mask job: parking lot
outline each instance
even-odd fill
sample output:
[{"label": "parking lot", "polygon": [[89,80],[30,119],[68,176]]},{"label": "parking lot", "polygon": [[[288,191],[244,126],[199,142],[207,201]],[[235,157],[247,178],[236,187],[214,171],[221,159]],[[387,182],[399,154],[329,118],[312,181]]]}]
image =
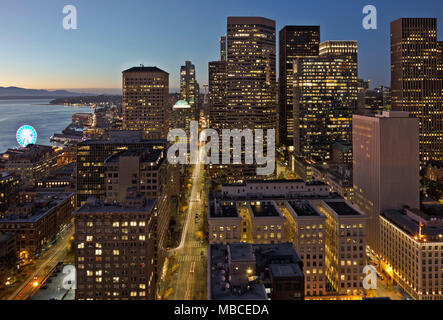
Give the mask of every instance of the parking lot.
[{"label": "parking lot", "polygon": [[74,295],[74,290],[68,289],[63,288],[63,280],[67,275],[62,273],[63,267],[62,265],[53,271],[51,275],[36,293],[30,300],[74,300],[75,296]]}]

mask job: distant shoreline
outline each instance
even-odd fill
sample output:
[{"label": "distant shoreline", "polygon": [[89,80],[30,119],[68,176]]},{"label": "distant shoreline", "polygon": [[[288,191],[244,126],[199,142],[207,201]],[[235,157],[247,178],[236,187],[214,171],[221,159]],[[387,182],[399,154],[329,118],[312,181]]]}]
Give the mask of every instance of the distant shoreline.
[{"label": "distant shoreline", "polygon": [[57,99],[61,97],[47,96],[0,96],[0,100],[22,100],[43,99]]}]

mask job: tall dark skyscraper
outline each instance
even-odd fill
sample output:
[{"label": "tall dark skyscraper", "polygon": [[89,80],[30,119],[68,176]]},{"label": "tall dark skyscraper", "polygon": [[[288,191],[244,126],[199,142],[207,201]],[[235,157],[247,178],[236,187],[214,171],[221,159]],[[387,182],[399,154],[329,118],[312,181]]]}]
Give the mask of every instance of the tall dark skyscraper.
[{"label": "tall dark skyscraper", "polygon": [[209,63],[209,115],[210,127],[216,129],[221,129],[225,127],[227,114],[226,113],[226,61],[213,61]]},{"label": "tall dark skyscraper", "polygon": [[156,67],[151,67],[139,66],[123,71],[123,127],[127,130],[140,130],[144,132],[144,136],[149,138],[156,139],[166,138],[167,133],[166,118],[166,114],[168,106],[169,77],[168,73]]},{"label": "tall dark skyscraper", "polygon": [[438,44],[438,48],[440,55],[439,71],[442,78],[443,78],[443,41],[439,41]]},{"label": "tall dark skyscraper", "polygon": [[320,26],[285,26],[279,33],[279,121],[279,139],[280,144],[291,147],[293,142],[294,119],[293,112],[293,63],[295,59],[303,57],[317,57],[319,54],[320,30]]},{"label": "tall dark skyscraper", "polygon": [[443,79],[441,69],[441,46],[437,41],[437,20],[433,18],[403,18],[391,22],[391,74],[392,106],[393,110],[408,111],[410,115],[419,119],[420,162],[422,166],[431,159],[439,161],[443,161]]},{"label": "tall dark skyscraper", "polygon": [[198,84],[196,80],[196,74],[195,67],[190,61],[186,61],[184,66],[181,66],[180,73],[180,93],[181,99],[187,101],[189,105],[190,105],[195,116],[194,118],[197,118],[198,104],[199,98],[198,96],[199,92],[199,88]]},{"label": "tall dark skyscraper", "polygon": [[226,36],[222,36],[220,39],[220,60],[222,61],[226,61],[227,57],[227,49]]},{"label": "tall dark skyscraper", "polygon": [[329,41],[320,44],[320,56],[316,58],[298,58],[294,67],[294,150],[296,155],[306,159],[313,159],[317,161],[329,161],[331,157],[331,148],[333,143],[339,141],[351,141],[352,128],[351,124],[352,114],[356,111],[357,103],[358,74],[357,69],[357,41]]}]

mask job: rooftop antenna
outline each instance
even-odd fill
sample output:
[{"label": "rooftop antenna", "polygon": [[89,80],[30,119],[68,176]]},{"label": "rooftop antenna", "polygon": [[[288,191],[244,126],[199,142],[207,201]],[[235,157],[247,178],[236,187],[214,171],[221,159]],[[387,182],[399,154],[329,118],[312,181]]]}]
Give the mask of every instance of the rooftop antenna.
[{"label": "rooftop antenna", "polygon": [[421,221],[419,223],[419,238],[421,241],[422,237],[422,229],[423,225]]}]

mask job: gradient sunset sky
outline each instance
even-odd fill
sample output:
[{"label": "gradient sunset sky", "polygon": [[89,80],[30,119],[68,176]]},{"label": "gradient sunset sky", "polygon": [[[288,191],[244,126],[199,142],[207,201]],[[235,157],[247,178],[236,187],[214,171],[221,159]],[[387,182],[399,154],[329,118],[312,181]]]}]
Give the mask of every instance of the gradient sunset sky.
[{"label": "gradient sunset sky", "polygon": [[[191,60],[196,66],[197,79],[202,87],[207,83],[207,62],[219,59],[219,36],[226,34],[226,16],[262,16],[276,20],[277,32],[285,25],[321,25],[321,40],[358,40],[359,50],[359,78],[370,79],[372,86],[390,85],[389,22],[401,17],[438,17],[439,34],[443,34],[443,1],[439,0],[371,0],[308,0],[225,0],[221,1],[207,0],[76,0],[0,0],[0,86],[15,86],[40,89],[121,88],[121,70],[137,65],[156,66],[170,73],[170,88],[178,88],[179,69],[185,60]],[[368,4],[376,5],[378,13],[378,29],[366,31],[362,27],[362,8]],[[63,15],[62,8],[69,4],[76,5],[78,12],[78,30],[64,30],[62,26]]]}]

